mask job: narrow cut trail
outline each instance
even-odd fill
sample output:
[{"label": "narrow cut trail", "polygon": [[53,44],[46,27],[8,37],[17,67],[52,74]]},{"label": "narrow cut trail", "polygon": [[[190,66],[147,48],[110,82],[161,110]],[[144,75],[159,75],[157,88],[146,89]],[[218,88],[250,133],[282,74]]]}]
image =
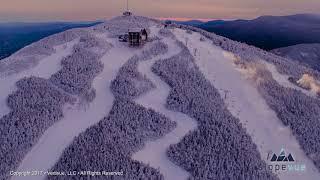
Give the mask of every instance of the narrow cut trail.
[{"label": "narrow cut trail", "polygon": [[[32,149],[25,157],[17,170],[18,171],[37,170],[42,171],[46,171],[51,169],[59,159],[63,152],[73,141],[77,136],[88,128],[97,123],[108,115],[113,105],[114,97],[110,89],[111,82],[114,80],[119,70],[123,65],[137,50],[129,50],[115,39],[108,39],[108,41],[114,45],[100,60],[104,65],[104,69],[93,81],[92,86],[96,91],[96,96],[93,102],[84,107],[74,106],[66,106],[63,111],[64,117],[48,129],[46,131],[38,141],[36,145]],[[12,176],[12,180],[18,179],[29,180],[42,180],[46,178],[46,176],[40,176],[16,177]],[[102,36],[107,39],[107,36],[101,35]]]},{"label": "narrow cut trail", "polygon": [[159,169],[160,173],[163,174],[165,180],[185,180],[189,177],[189,173],[169,160],[166,153],[169,146],[173,144],[177,144],[187,133],[197,128],[197,124],[195,120],[186,115],[182,113],[168,110],[165,106],[167,97],[168,97],[171,89],[168,85],[152,72],[151,68],[154,63],[159,60],[171,57],[179,53],[181,49],[176,45],[175,40],[168,39],[164,42],[167,43],[170,51],[166,54],[157,57],[147,61],[140,62],[138,67],[138,71],[144,75],[155,84],[156,88],[136,99],[135,102],[147,108],[150,108],[158,112],[163,114],[171,120],[177,122],[177,127],[173,131],[166,135],[162,138],[154,141],[148,141],[145,145],[143,149],[135,153],[132,157],[134,159],[142,162],[148,164],[154,168]]},{"label": "narrow cut trail", "polygon": [[0,75],[0,84],[2,85],[0,89],[0,118],[9,113],[10,109],[7,105],[7,99],[8,95],[9,95],[17,89],[16,86],[16,82],[25,77],[35,76],[47,79],[52,75],[58,71],[60,70],[61,66],[60,64],[62,59],[72,53],[73,46],[80,40],[78,39],[69,42],[55,47],[53,48],[57,51],[51,55],[44,58],[34,67],[25,70],[21,72],[16,74],[12,74],[8,76],[2,77]]},{"label": "narrow cut trail", "polygon": [[264,62],[264,64],[268,70],[269,70],[272,75],[273,79],[275,80],[281,85],[285,87],[294,89],[300,91],[306,95],[311,97],[313,98],[317,98],[318,95],[317,94],[310,91],[302,88],[296,85],[295,85],[288,80],[290,76],[283,74],[279,73],[277,69],[276,70],[276,66],[270,63],[266,62]]},{"label": "narrow cut trail", "polygon": [[174,33],[179,40],[184,43],[186,42],[190,52],[197,52],[194,56],[197,65],[206,78],[210,81],[212,85],[218,89],[221,97],[224,98],[227,108],[232,114],[235,117],[239,119],[241,123],[246,129],[248,134],[251,136],[259,151],[262,159],[269,165],[271,161],[267,159],[268,153],[272,152],[278,154],[282,148],[294,155],[295,159],[295,163],[306,165],[306,172],[291,172],[277,173],[273,171],[280,179],[289,180],[298,180],[302,179],[309,180],[317,179],[320,175],[314,164],[304,153],[295,137],[293,135],[290,128],[284,126],[282,122],[278,118],[276,114],[267,104],[254,85],[242,74],[237,70],[232,57],[229,52],[224,51],[220,48],[213,45],[210,40],[200,41],[201,34],[197,33],[188,34],[181,30],[175,30]]}]

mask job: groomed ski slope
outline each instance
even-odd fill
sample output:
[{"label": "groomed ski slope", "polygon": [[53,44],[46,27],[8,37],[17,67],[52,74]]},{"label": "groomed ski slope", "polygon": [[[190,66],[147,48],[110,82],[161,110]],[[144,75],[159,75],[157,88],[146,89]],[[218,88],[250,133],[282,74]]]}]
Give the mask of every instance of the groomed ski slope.
[{"label": "groomed ski slope", "polygon": [[246,79],[244,74],[241,74],[233,63],[234,61],[231,54],[211,44],[211,40],[200,41],[201,35],[195,32],[191,34],[187,33],[183,30],[179,29],[174,29],[173,31],[177,38],[177,39],[186,44],[190,52],[192,52],[196,60],[196,64],[208,80],[218,89],[221,96],[225,98],[228,110],[236,117],[240,119],[241,122],[245,127],[257,146],[263,160],[268,163],[271,160],[267,160],[268,153],[272,152],[278,154],[280,151],[279,147],[286,149],[295,155],[295,162],[298,163],[306,164],[306,172],[298,173],[284,173],[278,174],[278,178],[286,180],[317,179],[320,175],[319,171],[315,167],[311,160],[306,156],[288,127],[284,127],[282,123],[277,117],[275,113],[268,106],[264,100],[259,94],[256,88]]},{"label": "groomed ski slope", "polygon": [[197,65],[206,77],[219,91],[222,97],[224,97],[229,110],[234,116],[239,118],[242,123],[247,129],[248,132],[258,146],[261,156],[268,163],[267,156],[268,152],[279,152],[278,147],[283,147],[294,154],[298,162],[305,163],[307,167],[307,172],[299,173],[288,173],[278,174],[280,179],[317,179],[320,175],[319,173],[312,163],[305,155],[299,146],[297,141],[293,136],[289,128],[283,126],[281,121],[277,117],[275,113],[269,108],[252,84],[248,81],[235,68],[232,57],[221,49],[209,43],[209,40],[200,43],[200,34],[196,33],[190,34],[185,33],[183,30],[174,30],[174,33],[180,41],[184,42],[188,39],[188,47],[191,52],[197,51],[195,57]]},{"label": "groomed ski slope", "polygon": [[158,60],[169,58],[174,55],[178,54],[181,50],[177,45],[175,40],[165,38],[165,43],[167,43],[169,51],[168,53],[161,56],[156,57],[151,60],[140,62],[138,67],[138,71],[152,81],[156,87],[156,88],[136,99],[135,102],[147,108],[150,108],[164,115],[173,121],[177,122],[177,127],[173,131],[166,135],[162,138],[155,141],[150,141],[145,144],[144,148],[137,152],[131,157],[134,159],[140,161],[153,167],[159,170],[166,180],[183,180],[189,178],[189,173],[184,170],[180,167],[176,165],[168,159],[167,154],[167,150],[169,146],[173,144],[177,144],[187,133],[193,130],[197,127],[196,121],[184,114],[179,112],[169,111],[165,106],[167,97],[168,97],[171,89],[168,85],[157,76],[151,70],[152,65]]},{"label": "groomed ski slope", "polygon": [[78,39],[75,40],[55,47],[54,48],[56,52],[56,53],[53,54],[44,58],[34,67],[30,69],[27,69],[17,74],[13,74],[8,76],[0,77],[0,84],[2,85],[0,89],[0,118],[9,113],[10,111],[9,107],[7,105],[7,96],[16,90],[16,82],[23,78],[24,77],[36,76],[37,77],[48,78],[59,70],[60,70],[61,66],[61,62],[62,58],[67,56],[67,55],[71,54],[73,45],[77,43]]},{"label": "groomed ski slope", "polygon": [[[47,130],[28,154],[24,158],[17,171],[24,171],[36,169],[42,171],[50,170],[59,159],[62,153],[77,136],[91,126],[99,122],[103,117],[107,116],[113,105],[114,97],[110,89],[111,82],[116,76],[119,70],[122,66],[136,51],[128,50],[128,48],[119,44],[116,39],[107,39],[115,46],[105,54],[100,60],[104,65],[103,71],[93,80],[93,87],[96,91],[96,96],[94,101],[85,106],[66,106],[64,110],[64,116],[60,121],[56,123]],[[45,179],[45,176],[39,176],[17,177],[13,176],[12,180],[19,179],[23,179],[38,180]],[[99,34],[100,38],[107,38],[107,34]]]}]

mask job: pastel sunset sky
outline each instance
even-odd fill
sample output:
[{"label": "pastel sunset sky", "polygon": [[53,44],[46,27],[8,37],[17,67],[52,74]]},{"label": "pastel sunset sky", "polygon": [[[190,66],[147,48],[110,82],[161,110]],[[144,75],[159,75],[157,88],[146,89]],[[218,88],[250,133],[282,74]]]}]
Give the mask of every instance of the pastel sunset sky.
[{"label": "pastel sunset sky", "polygon": [[[183,20],[192,19],[198,19],[202,20],[211,19],[251,19],[261,15],[284,15],[302,13],[320,13],[320,0],[129,0],[130,8],[135,14],[159,18],[174,18]],[[0,21],[62,21],[85,20],[96,20],[107,19],[121,14],[126,6],[126,0],[0,0]]]}]

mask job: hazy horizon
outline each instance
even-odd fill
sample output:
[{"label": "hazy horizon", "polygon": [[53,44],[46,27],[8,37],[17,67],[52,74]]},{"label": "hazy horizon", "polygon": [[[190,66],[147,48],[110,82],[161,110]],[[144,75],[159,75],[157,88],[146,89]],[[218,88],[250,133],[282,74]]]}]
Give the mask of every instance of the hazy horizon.
[{"label": "hazy horizon", "polygon": [[[320,12],[320,0],[307,0],[303,1],[297,0],[270,0],[266,3],[261,1],[253,0],[243,0],[239,1],[231,0],[174,0],[176,1],[168,0],[133,0],[128,2],[130,9],[134,14],[156,18],[165,19],[176,19],[184,20],[197,19],[201,20],[224,19],[252,19],[259,16],[266,15],[276,15],[274,16],[284,15],[310,13],[316,13]],[[12,0],[8,1],[4,0],[0,0],[0,21],[4,22],[23,21],[21,22],[73,21],[91,21],[108,19],[112,17],[120,15],[126,8],[126,0],[57,0],[53,1],[45,0],[26,0],[28,1]]]}]

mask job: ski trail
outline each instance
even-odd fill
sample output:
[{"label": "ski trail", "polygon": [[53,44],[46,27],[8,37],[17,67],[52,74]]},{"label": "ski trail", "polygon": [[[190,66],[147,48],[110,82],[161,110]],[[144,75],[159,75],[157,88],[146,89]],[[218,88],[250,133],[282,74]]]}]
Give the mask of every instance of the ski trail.
[{"label": "ski trail", "polygon": [[264,63],[266,67],[271,73],[274,80],[275,80],[281,85],[285,87],[286,87],[298,90],[307,95],[311,97],[316,98],[317,96],[317,94],[313,92],[302,88],[296,85],[295,85],[288,80],[289,78],[289,76],[288,75],[280,74],[276,68],[275,65],[272,64],[264,61],[263,63]]},{"label": "ski trail", "polygon": [[[110,89],[111,81],[116,78],[118,71],[127,60],[136,53],[137,50],[129,49],[117,42],[117,39],[108,39],[115,46],[107,52],[100,60],[104,65],[104,69],[94,80],[92,85],[96,92],[96,98],[85,108],[81,108],[74,106],[66,107],[64,110],[64,116],[60,121],[56,123],[47,130],[32,149],[25,157],[16,171],[25,171],[29,170],[46,171],[51,169],[59,159],[65,148],[67,148],[74,138],[91,126],[97,123],[106,116],[107,116],[113,105],[114,97]],[[18,179],[29,180],[41,180],[46,178],[43,174],[42,176],[12,177],[12,180]],[[108,38],[105,35],[104,38]]]},{"label": "ski trail", "polygon": [[306,156],[289,128],[284,126],[282,122],[277,117],[276,113],[270,109],[255,87],[237,70],[233,63],[232,56],[218,47],[212,45],[211,41],[207,39],[204,43],[199,40],[201,36],[199,33],[188,34],[181,30],[175,30],[174,32],[177,38],[182,42],[188,42],[188,49],[193,53],[197,47],[195,58],[196,64],[208,80],[218,89],[220,94],[225,100],[228,109],[232,114],[233,116],[237,117],[250,135],[257,146],[262,158],[267,164],[271,164],[270,159],[268,160],[268,153],[273,152],[279,154],[280,150],[283,148],[294,156],[296,164],[306,164],[306,171],[296,172],[290,172],[276,173],[280,179],[300,180],[301,179],[318,179],[320,175],[318,171],[311,160]]},{"label": "ski trail", "polygon": [[192,119],[185,114],[168,110],[165,106],[167,98],[171,89],[171,88],[150,70],[155,61],[161,58],[162,59],[168,58],[180,52],[180,48],[175,44],[175,40],[169,39],[165,41],[169,47],[169,52],[163,56],[154,58],[152,60],[141,62],[138,67],[139,72],[146,76],[149,79],[156,85],[156,89],[155,89],[136,99],[135,102],[142,105],[147,108],[151,108],[158,112],[163,114],[171,120],[177,122],[177,127],[170,133],[165,135],[163,138],[153,141],[146,142],[146,143],[143,149],[135,153],[132,157],[134,159],[145,163],[155,168],[159,168],[161,174],[163,174],[166,180],[183,180],[189,178],[189,173],[169,160],[166,154],[168,147],[172,144],[177,144],[189,131],[194,130],[197,126],[196,121]]},{"label": "ski trail", "polygon": [[1,86],[0,91],[0,118],[9,113],[10,113],[10,109],[7,105],[7,96],[16,90],[16,82],[25,77],[35,76],[47,79],[52,75],[57,72],[61,69],[61,60],[68,55],[71,54],[73,47],[78,41],[78,39],[73,41],[54,47],[54,49],[57,51],[51,55],[46,57],[39,61],[39,63],[34,67],[21,72],[16,74],[14,74],[7,76],[1,77],[0,75],[0,82]]}]

